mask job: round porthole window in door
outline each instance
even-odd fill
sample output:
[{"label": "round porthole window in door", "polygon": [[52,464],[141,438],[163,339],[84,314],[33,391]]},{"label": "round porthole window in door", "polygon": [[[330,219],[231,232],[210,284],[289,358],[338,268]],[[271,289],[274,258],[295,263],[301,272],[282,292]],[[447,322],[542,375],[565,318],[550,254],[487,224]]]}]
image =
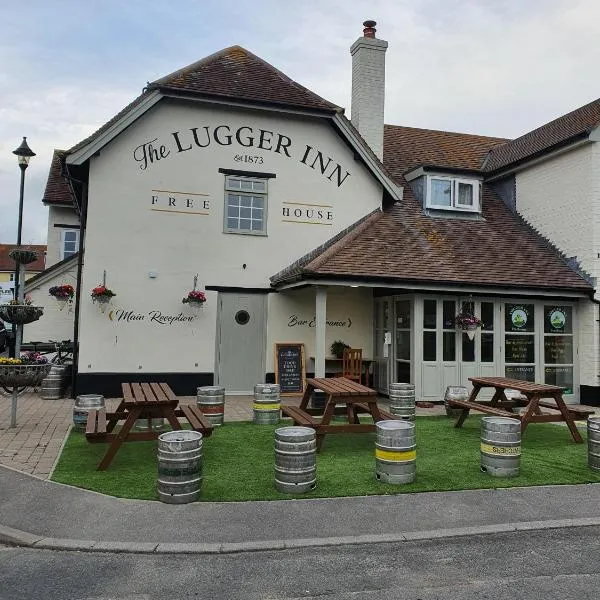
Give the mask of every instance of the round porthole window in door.
[{"label": "round porthole window in door", "polygon": [[245,325],[249,322],[250,318],[250,314],[245,310],[239,310],[235,315],[235,320],[237,324],[241,325]]}]

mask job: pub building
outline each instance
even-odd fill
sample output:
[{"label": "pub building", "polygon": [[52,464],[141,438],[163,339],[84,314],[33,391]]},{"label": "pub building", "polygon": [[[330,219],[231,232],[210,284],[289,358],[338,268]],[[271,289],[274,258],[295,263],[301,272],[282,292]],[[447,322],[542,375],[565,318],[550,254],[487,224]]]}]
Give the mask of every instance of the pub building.
[{"label": "pub building", "polygon": [[[375,22],[366,21],[362,35],[352,44],[352,100],[350,120],[344,109],[316,95],[241,46],[229,47],[147,85],[141,95],[92,135],[69,150],[55,152],[43,202],[49,207],[49,269],[27,286],[35,301],[48,307],[43,319],[25,327],[26,339],[76,339],[76,392],[119,396],[121,381],[167,381],[178,394],[195,394],[197,386],[219,384],[230,394],[250,394],[255,384],[275,381],[275,345],[288,342],[304,343],[307,376],[333,374],[340,365],[331,359],[330,346],[335,339],[362,350],[370,370],[370,384],[384,394],[391,382],[413,382],[417,400],[441,401],[447,385],[468,385],[469,376],[504,376],[566,386],[565,401],[579,403],[581,389],[598,386],[596,360],[583,360],[578,347],[597,349],[593,281],[515,211],[510,179],[492,178],[484,165],[509,140],[389,125],[383,123],[386,42],[376,37]],[[47,288],[67,280],[77,283],[75,310],[56,319]],[[484,324],[473,333],[456,328],[455,315],[464,310],[478,316]],[[91,300],[91,289],[103,283],[116,294],[107,307]],[[207,300],[200,308],[181,301],[193,289],[204,291]]]}]

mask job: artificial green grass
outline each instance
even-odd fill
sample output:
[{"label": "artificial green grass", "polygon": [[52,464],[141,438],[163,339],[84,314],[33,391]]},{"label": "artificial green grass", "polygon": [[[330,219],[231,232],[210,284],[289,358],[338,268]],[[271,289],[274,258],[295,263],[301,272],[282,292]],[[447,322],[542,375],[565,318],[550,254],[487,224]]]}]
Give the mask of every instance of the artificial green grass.
[{"label": "artificial green grass", "polygon": [[[531,424],[523,436],[520,475],[512,478],[496,478],[480,471],[480,417],[470,416],[461,429],[454,429],[454,420],[444,417],[418,417],[416,421],[417,443],[417,473],[415,483],[400,485],[383,484],[375,478],[374,433],[356,434],[326,434],[321,451],[317,456],[317,485],[315,490],[297,497],[307,498],[389,494],[559,484],[600,483],[600,474],[591,471],[587,464],[587,445],[574,443],[567,427],[548,424]],[[245,422],[229,423],[215,429],[211,437],[203,439],[203,480],[200,501],[239,501],[286,499],[295,497],[277,492],[274,486],[274,429],[291,423],[283,420],[279,425],[256,425]],[[107,449],[108,444],[89,444],[82,433],[71,432],[52,477],[55,481],[123,498],[157,499],[157,442],[130,442],[123,444],[107,471],[97,471],[96,467]]]}]

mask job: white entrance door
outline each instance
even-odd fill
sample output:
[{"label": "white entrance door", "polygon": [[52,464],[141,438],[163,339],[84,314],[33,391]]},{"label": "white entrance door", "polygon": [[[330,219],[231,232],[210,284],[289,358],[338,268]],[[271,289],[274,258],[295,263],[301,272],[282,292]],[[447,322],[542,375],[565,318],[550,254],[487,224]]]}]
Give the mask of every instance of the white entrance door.
[{"label": "white entrance door", "polygon": [[251,394],[255,384],[264,382],[265,370],[266,320],[267,295],[261,294],[219,293],[219,303],[217,332],[218,338],[215,373],[217,384],[223,386],[227,394]]}]

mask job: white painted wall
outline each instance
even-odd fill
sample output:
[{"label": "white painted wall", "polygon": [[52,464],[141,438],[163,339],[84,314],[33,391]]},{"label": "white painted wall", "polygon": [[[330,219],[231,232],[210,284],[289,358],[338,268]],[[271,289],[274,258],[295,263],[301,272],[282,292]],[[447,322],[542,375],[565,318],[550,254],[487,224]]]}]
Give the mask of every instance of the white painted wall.
[{"label": "white painted wall", "polygon": [[[593,277],[600,278],[600,262],[598,255],[600,248],[600,144],[593,142],[540,163],[517,173],[516,178],[517,211],[543,235],[549,239],[568,257],[576,256],[584,270]],[[598,317],[598,307],[588,302],[581,302],[579,311],[580,385],[599,386],[600,360]]]},{"label": "white painted wall", "polygon": [[62,242],[61,235],[63,228],[55,227],[55,224],[72,224],[74,228],[79,228],[79,219],[75,209],[65,207],[49,206],[47,242],[46,269],[62,260],[61,249]]},{"label": "white painted wall", "polygon": [[[148,314],[155,309],[166,315],[187,317],[192,311],[180,301],[192,287],[194,274],[199,274],[199,287],[218,285],[245,287],[269,287],[269,277],[381,205],[381,187],[325,121],[273,113],[162,102],[110,143],[90,164],[88,219],[81,313],[80,372],[213,372],[215,358],[216,294],[211,292],[201,314],[191,321],[160,324]],[[277,174],[269,181],[268,236],[223,234],[224,178],[218,168],[250,170]],[[254,148],[217,145],[178,152],[171,132],[180,131],[182,147],[187,147],[191,138],[190,128],[197,127],[200,135],[204,126],[228,125],[233,131],[243,126],[253,127],[256,139]],[[352,174],[342,185],[300,162],[308,144]],[[290,155],[256,148],[260,128],[272,132],[274,148],[277,131],[291,139]],[[86,297],[92,288],[102,282],[106,270],[106,283],[117,295],[105,315]],[[150,141],[166,157],[144,168],[132,155],[138,146]],[[330,212],[332,219],[288,218],[283,210],[319,210]],[[234,160],[238,154],[262,157],[262,164],[250,164]],[[126,322],[119,310],[135,312],[144,319]],[[168,207],[169,196],[176,198],[176,207]]]},{"label": "white painted wall", "polygon": [[[267,372],[274,372],[274,343],[301,342],[305,344],[306,367],[309,372],[315,365],[309,360],[316,355],[315,342],[315,288],[288,291],[269,295],[269,317],[267,337]],[[333,341],[340,340],[354,348],[362,348],[364,358],[373,358],[372,342],[373,338],[373,303],[372,290],[368,288],[346,288],[328,287],[327,292],[327,319],[329,323],[326,329],[326,356],[331,356],[330,347]]]}]

